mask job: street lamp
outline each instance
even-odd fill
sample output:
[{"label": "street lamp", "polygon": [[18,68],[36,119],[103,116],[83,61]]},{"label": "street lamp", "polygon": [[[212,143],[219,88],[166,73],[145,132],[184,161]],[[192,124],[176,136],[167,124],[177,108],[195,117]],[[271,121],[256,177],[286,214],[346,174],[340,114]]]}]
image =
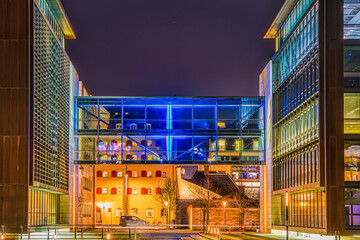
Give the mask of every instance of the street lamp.
[{"label": "street lamp", "polygon": [[225,201],[223,202],[224,210],[224,230],[226,230],[226,206],[227,202]]},{"label": "street lamp", "polygon": [[169,209],[168,205],[170,204],[168,202],[164,202],[166,208],[167,214],[167,222],[169,230],[170,228],[170,219],[169,221],[170,218]]}]

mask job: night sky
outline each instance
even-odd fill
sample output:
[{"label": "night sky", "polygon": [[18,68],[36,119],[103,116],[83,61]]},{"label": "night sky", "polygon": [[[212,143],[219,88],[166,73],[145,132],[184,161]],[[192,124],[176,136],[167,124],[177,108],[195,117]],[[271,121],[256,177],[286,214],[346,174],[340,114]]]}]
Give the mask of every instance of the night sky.
[{"label": "night sky", "polygon": [[263,36],[284,0],[104,0],[98,1],[90,0],[61,0],[78,39],[66,41],[66,50],[86,87],[92,95],[105,96],[243,96],[258,95],[258,75],[274,53],[274,40],[264,40]]}]

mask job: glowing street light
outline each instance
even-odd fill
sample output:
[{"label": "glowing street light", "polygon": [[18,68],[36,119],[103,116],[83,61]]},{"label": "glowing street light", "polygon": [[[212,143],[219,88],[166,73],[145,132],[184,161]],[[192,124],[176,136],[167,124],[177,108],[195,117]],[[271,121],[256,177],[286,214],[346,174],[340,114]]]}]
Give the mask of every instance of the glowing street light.
[{"label": "glowing street light", "polygon": [[225,201],[223,202],[224,210],[224,230],[226,230],[226,206],[227,202]]},{"label": "glowing street light", "polygon": [[169,214],[170,216],[169,211],[169,206],[168,208],[169,203],[168,202],[164,202],[166,208],[167,214],[167,223],[169,230],[170,228],[170,217]]}]

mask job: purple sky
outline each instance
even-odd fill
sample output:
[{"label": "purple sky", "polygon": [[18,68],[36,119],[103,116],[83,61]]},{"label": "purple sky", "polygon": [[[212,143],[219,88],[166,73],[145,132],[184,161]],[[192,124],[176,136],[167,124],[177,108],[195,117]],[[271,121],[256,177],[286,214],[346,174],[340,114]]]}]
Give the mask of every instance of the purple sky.
[{"label": "purple sky", "polygon": [[91,94],[109,96],[126,96],[130,95],[141,96],[173,95],[182,96],[249,96],[258,94],[258,75],[274,53],[274,41],[264,40],[263,35],[275,16],[284,0],[103,0],[99,1],[87,0],[61,0],[69,17],[77,38],[76,40],[67,40],[66,49],[82,80]]}]

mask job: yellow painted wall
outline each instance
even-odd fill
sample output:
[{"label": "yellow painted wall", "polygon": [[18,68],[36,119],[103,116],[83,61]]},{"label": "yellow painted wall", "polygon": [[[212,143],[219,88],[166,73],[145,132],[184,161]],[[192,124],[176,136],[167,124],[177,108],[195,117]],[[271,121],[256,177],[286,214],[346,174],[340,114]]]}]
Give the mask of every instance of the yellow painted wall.
[{"label": "yellow painted wall", "polygon": [[[123,209],[123,214],[125,215],[124,195],[126,190],[124,186],[126,171],[137,171],[137,177],[128,178],[128,187],[137,189],[137,194],[128,194],[128,215],[131,215],[131,208],[138,208],[138,217],[149,222],[149,223],[158,222],[165,223],[165,219],[161,217],[161,209],[165,207],[155,199],[156,188],[159,187],[165,178],[161,177],[156,177],[156,171],[160,170],[167,173],[167,177],[171,178],[175,177],[175,171],[174,173],[175,166],[169,165],[110,165],[104,166],[98,165],[96,167],[96,171],[108,171],[108,177],[96,177],[96,183],[95,190],[99,187],[104,188],[104,187],[108,188],[108,194],[96,194],[95,206],[101,207],[103,215],[103,224],[119,224],[120,218],[116,216],[116,209],[120,208]],[[122,194],[111,195],[111,189],[115,187],[116,188],[120,187],[123,189]],[[152,188],[152,195],[145,195],[141,194],[141,188]],[[152,177],[141,177],[141,171],[152,171]],[[113,170],[122,172],[122,177],[111,177],[111,173]],[[151,208],[153,209],[153,217],[146,217],[146,209]],[[107,210],[111,208],[111,213]],[[105,212],[103,207],[105,204]]]}]

